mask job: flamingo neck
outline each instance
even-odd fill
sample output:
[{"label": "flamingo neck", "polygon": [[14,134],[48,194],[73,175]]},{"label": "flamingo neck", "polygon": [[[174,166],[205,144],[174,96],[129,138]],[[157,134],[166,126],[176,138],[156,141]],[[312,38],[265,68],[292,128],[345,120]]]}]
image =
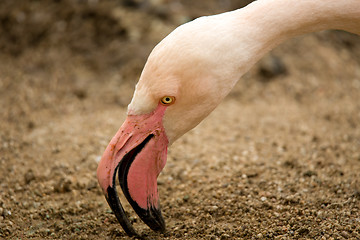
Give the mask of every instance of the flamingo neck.
[{"label": "flamingo neck", "polygon": [[358,0],[349,0],[345,1],[331,0],[326,1],[316,0],[257,0],[245,7],[228,13],[235,26],[231,30],[239,34],[239,45],[244,43],[244,35],[246,35],[247,46],[249,59],[246,69],[241,73],[245,73],[251,66],[272,49],[284,41],[290,38],[307,33],[329,29],[335,29],[348,31],[360,35],[360,4]]}]

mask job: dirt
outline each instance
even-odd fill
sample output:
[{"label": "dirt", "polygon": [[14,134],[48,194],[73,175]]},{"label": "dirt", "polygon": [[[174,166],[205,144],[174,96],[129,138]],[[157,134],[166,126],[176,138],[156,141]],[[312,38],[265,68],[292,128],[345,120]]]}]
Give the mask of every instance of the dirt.
[{"label": "dirt", "polygon": [[[298,37],[284,43],[269,54],[239,81],[230,95],[204,122],[173,144],[169,151],[167,164],[158,180],[163,214],[167,224],[167,231],[163,234],[152,232],[142,223],[129,206],[125,204],[131,220],[141,234],[151,239],[360,239],[360,37],[337,31],[327,31]],[[96,174],[97,164],[106,146],[126,117],[126,108],[144,63],[153,46],[178,25],[196,17],[231,10],[246,4],[238,1],[116,1],[15,1],[7,0],[0,3],[0,229],[0,239],[128,239],[108,207],[97,183]]]}]

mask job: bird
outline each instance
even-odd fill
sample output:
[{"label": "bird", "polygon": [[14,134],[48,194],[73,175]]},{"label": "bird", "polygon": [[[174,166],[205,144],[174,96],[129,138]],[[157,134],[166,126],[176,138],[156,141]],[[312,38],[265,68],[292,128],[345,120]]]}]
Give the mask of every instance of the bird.
[{"label": "bird", "polygon": [[126,119],[108,145],[99,163],[97,171],[98,181],[108,203],[125,232],[130,236],[139,236],[125,214],[116,190],[116,175],[124,195],[132,207],[145,224],[155,231],[164,232],[166,228],[161,212],[157,182],[157,178],[166,163],[168,147],[184,134],[196,126],[213,111],[231,90],[240,78],[265,54],[284,41],[295,36],[328,29],[338,29],[360,35],[360,2],[356,0],[339,1],[335,0],[257,0],[243,8],[211,16],[204,16],[179,26],[154,47],[146,62],[129,105]]}]

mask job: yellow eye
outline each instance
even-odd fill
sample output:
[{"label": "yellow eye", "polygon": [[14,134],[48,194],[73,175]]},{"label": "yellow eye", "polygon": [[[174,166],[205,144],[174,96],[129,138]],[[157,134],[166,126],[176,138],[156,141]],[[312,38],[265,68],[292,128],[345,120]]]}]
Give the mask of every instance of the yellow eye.
[{"label": "yellow eye", "polygon": [[165,105],[169,105],[174,103],[175,101],[175,97],[171,96],[163,96],[165,97],[161,98],[160,103],[161,101],[161,104]]}]

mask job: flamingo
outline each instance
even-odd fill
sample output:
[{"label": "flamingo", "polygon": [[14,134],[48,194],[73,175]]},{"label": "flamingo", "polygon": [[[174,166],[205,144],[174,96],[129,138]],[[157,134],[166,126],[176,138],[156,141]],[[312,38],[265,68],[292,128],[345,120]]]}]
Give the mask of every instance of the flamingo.
[{"label": "flamingo", "polygon": [[139,236],[127,218],[116,191],[115,180],[118,173],[119,184],[126,198],[139,217],[154,231],[165,231],[165,222],[161,213],[157,183],[157,178],[166,163],[168,147],[185,133],[197,125],[212,112],[230,91],[243,74],[247,72],[259,59],[276,46],[287,39],[301,34],[328,29],[339,29],[360,35],[360,0],[339,1],[335,0],[258,0],[241,9],[211,16],[201,17],[178,27],[158,44],[151,53],[145,65],[128,108],[127,118],[107,147],[97,169],[98,180],[107,201],[128,236]]}]

